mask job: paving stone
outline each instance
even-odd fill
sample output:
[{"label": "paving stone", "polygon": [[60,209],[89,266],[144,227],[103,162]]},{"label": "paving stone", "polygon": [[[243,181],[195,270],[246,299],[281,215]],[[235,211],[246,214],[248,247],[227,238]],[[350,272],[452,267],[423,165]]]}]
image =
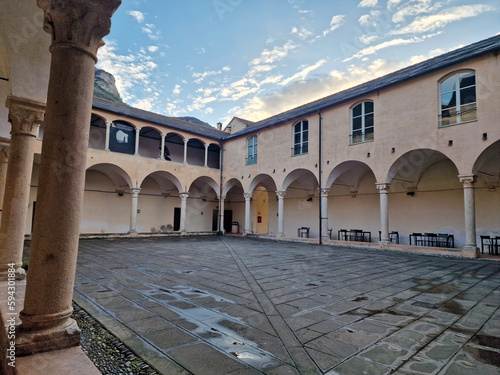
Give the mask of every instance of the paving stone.
[{"label": "paving stone", "polygon": [[197,338],[177,328],[172,328],[146,333],[142,336],[152,344],[161,349],[168,349],[183,345],[188,343],[192,343],[198,341]]},{"label": "paving stone", "polygon": [[373,362],[367,359],[355,357],[347,361],[325,374],[326,375],[358,375],[362,374],[379,375],[385,375],[391,373],[391,369],[382,365]]}]

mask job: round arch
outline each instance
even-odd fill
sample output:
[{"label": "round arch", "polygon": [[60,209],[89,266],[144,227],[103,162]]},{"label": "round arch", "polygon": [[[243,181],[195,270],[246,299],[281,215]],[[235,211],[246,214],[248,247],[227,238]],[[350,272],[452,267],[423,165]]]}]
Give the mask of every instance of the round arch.
[{"label": "round arch", "polygon": [[138,152],[140,156],[144,157],[155,158],[159,158],[161,151],[161,140],[162,136],[161,132],[157,129],[153,127],[145,126],[140,129],[139,136],[139,148]]},{"label": "round arch", "polygon": [[86,171],[93,170],[98,171],[108,176],[113,182],[116,188],[132,188],[133,184],[131,179],[129,175],[121,168],[113,164],[105,163],[101,163],[99,164],[95,164],[88,167]]},{"label": "round arch", "polygon": [[165,146],[164,155],[166,160],[171,161],[183,163],[184,159],[184,137],[178,133],[174,132],[170,132],[165,135]]},{"label": "round arch", "polygon": [[250,183],[248,188],[248,192],[251,193],[259,186],[263,186],[267,191],[272,192],[276,191],[278,189],[274,180],[270,175],[266,174],[260,174],[256,176],[255,176]]},{"label": "round arch", "polygon": [[344,185],[350,187],[352,191],[358,191],[359,184],[363,177],[367,175],[367,173],[373,173],[370,167],[366,164],[360,161],[350,160],[341,163],[335,167],[330,173],[327,179],[325,187],[329,188],[336,183],[335,182],[338,178],[342,176],[343,181]]}]

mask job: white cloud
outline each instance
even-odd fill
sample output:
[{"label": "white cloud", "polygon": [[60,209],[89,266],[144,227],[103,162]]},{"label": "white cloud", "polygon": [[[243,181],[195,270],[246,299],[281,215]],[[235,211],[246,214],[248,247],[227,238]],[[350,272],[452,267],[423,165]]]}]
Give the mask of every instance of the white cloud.
[{"label": "white cloud", "polygon": [[488,5],[480,4],[476,5],[470,5],[460,6],[444,9],[439,13],[432,15],[419,17],[408,25],[400,29],[392,31],[392,34],[396,35],[414,33],[422,33],[434,31],[436,29],[445,27],[447,24],[467,18],[474,17],[482,13],[494,10],[494,8]]},{"label": "white cloud", "polygon": [[161,32],[158,30],[154,24],[146,24],[143,28],[142,26],[142,30],[150,39],[154,40],[158,40],[160,36]]},{"label": "white cloud", "polygon": [[419,0],[406,4],[399,8],[397,12],[392,16],[392,21],[396,23],[404,22],[405,18],[410,16],[414,16],[424,14],[433,13],[439,10],[445,4],[441,2],[435,3],[431,0]]},{"label": "white cloud", "polygon": [[142,23],[144,21],[145,17],[143,13],[139,11],[129,11],[128,14],[135,18],[138,23]]},{"label": "white cloud", "polygon": [[303,26],[301,26],[300,29],[296,27],[293,27],[291,33],[293,35],[297,35],[300,39],[304,40],[306,39],[314,33],[310,30],[309,30]]},{"label": "white cloud", "polygon": [[250,65],[271,64],[280,60],[287,56],[290,51],[294,50],[297,46],[292,42],[294,41],[289,40],[282,46],[275,46],[272,50],[264,49],[261,53],[260,57],[254,58],[250,63]]},{"label": "white cloud", "polygon": [[377,22],[376,18],[380,16],[380,11],[375,11],[371,10],[369,14],[362,15],[358,20],[361,26],[376,26]]},{"label": "white cloud", "polygon": [[173,91],[171,92],[175,95],[177,95],[181,93],[181,86],[178,84],[177,83],[174,87]]},{"label": "white cloud", "polygon": [[343,60],[345,62],[349,61],[356,58],[361,58],[368,55],[374,54],[378,51],[386,48],[395,46],[400,45],[404,45],[423,41],[423,38],[414,37],[409,39],[405,39],[399,38],[384,42],[374,46],[367,47],[363,49],[356,53],[352,56]]},{"label": "white cloud", "polygon": [[359,38],[360,42],[364,44],[369,44],[377,40],[380,37],[377,35],[373,35],[367,36],[369,35],[364,35],[360,37]]},{"label": "white cloud", "polygon": [[158,46],[148,46],[147,49],[148,47],[148,51],[154,53],[152,52],[156,52],[160,49],[159,48]]},{"label": "white cloud", "polygon": [[[97,67],[113,74],[116,81],[117,88],[123,100],[130,105],[136,105],[143,109],[150,110],[156,101],[159,94],[154,85],[151,79],[153,71],[156,70],[157,66],[152,57],[142,52],[136,54],[130,53],[126,55],[120,55],[117,51],[116,43],[112,41],[106,41],[105,45],[98,50],[98,62]],[[145,98],[140,101],[135,101],[135,95],[132,89],[144,87]]]},{"label": "white cloud", "polygon": [[291,82],[289,85],[283,87],[279,93],[266,96],[261,96],[257,95],[246,100],[242,109],[234,108],[232,112],[237,116],[254,121],[258,121],[307,103],[314,101],[387,74],[433,56],[438,51],[434,51],[428,56],[416,56],[406,61],[397,62],[381,59],[375,60],[371,64],[364,66],[358,64],[349,66],[345,72],[334,70],[327,75],[311,79]]},{"label": "white cloud", "polygon": [[315,64],[310,66],[304,67],[301,71],[290,77],[280,82],[280,85],[286,85],[293,81],[298,79],[300,80],[304,80],[310,72],[311,72],[317,69],[326,63],[326,59],[321,59]]},{"label": "white cloud", "polygon": [[388,0],[387,6],[389,9],[393,8],[393,7],[398,5],[403,0]]},{"label": "white cloud", "polygon": [[333,16],[331,21],[330,22],[330,27],[327,29],[323,31],[323,36],[325,36],[329,33],[341,27],[344,23],[344,21],[345,15],[337,15]]},{"label": "white cloud", "polygon": [[378,4],[378,0],[362,0],[358,5],[358,7],[373,7],[377,5]]},{"label": "white cloud", "polygon": [[195,83],[200,84],[208,77],[222,74],[224,72],[230,71],[230,67],[226,66],[224,66],[221,70],[217,71],[207,71],[200,73],[195,71],[192,75],[193,78],[196,78]]}]

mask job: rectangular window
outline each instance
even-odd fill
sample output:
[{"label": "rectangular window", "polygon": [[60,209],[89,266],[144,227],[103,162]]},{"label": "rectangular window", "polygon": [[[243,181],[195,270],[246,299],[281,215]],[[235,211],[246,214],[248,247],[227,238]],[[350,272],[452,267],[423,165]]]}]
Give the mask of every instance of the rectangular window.
[{"label": "rectangular window", "polygon": [[374,102],[366,101],[355,106],[352,110],[351,137],[351,144],[361,143],[363,142],[372,141],[374,138]]},{"label": "rectangular window", "polygon": [[247,165],[257,163],[257,136],[253,136],[249,138],[248,137],[247,146]]},{"label": "rectangular window", "polygon": [[477,119],[476,93],[476,86],[475,73],[470,72],[456,74],[448,78],[440,83],[441,110],[439,117],[439,126],[445,126],[452,125],[464,122],[473,121]]},{"label": "rectangular window", "polygon": [[297,155],[304,154],[308,153],[308,121],[302,121],[294,125],[294,131],[293,142],[292,155]]}]

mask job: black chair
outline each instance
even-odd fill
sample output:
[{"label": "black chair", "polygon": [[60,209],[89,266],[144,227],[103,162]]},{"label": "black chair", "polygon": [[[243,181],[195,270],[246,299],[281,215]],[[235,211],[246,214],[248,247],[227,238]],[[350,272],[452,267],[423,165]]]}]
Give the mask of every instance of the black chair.
[{"label": "black chair", "polygon": [[[390,232],[389,233],[389,241],[394,243],[399,244],[399,232],[397,231],[392,231]],[[381,231],[379,231],[379,240],[381,240]]]},{"label": "black chair", "polygon": [[493,244],[494,240],[488,236],[482,235],[480,236],[481,242],[481,253],[485,254],[484,253],[485,247],[489,248],[488,249],[488,253],[491,255],[493,251]]},{"label": "black chair", "polygon": [[[494,249],[494,254],[492,255],[499,255],[500,240],[500,236],[496,236],[494,240],[494,243],[492,243],[492,245]],[[493,238],[492,241],[493,242]]]},{"label": "black chair", "polygon": [[345,229],[340,229],[338,232],[338,240],[341,240],[346,241],[347,239],[347,230]]},{"label": "black chair", "polygon": [[426,246],[430,246],[433,247],[438,246],[438,241],[437,234],[435,233],[424,233],[425,237]]}]

